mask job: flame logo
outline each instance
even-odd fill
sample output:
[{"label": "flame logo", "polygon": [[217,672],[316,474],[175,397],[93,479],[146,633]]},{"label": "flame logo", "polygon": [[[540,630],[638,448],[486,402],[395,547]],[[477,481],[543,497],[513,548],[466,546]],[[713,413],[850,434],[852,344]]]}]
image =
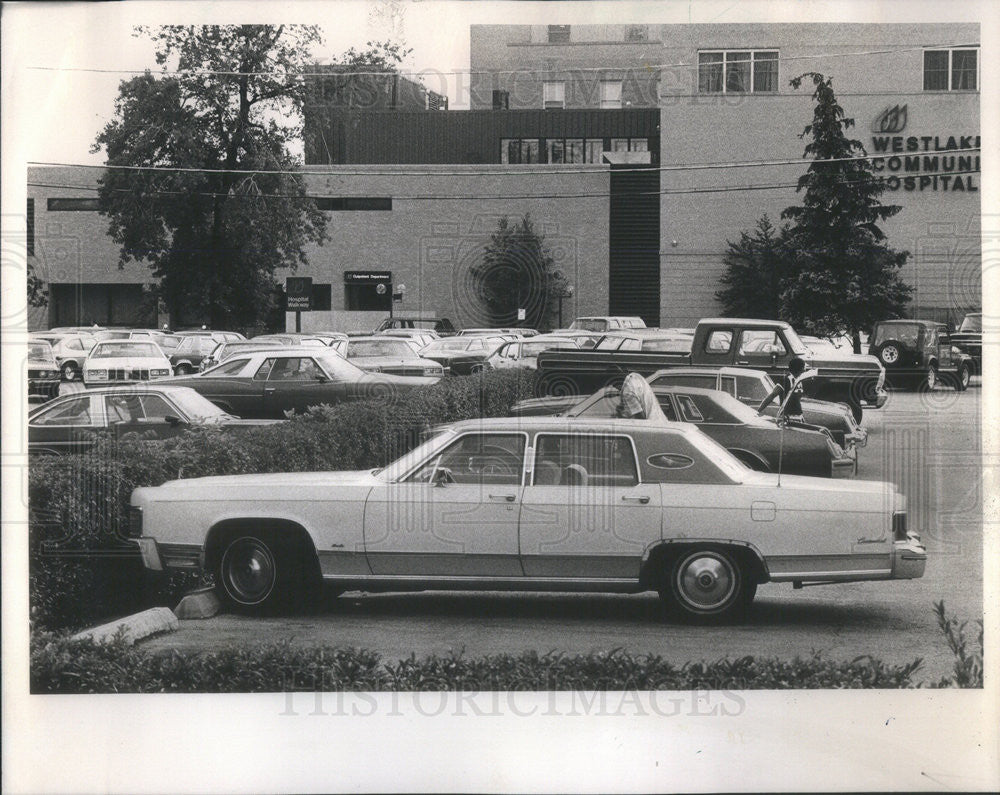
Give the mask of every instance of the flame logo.
[{"label": "flame logo", "polygon": [[887,108],[874,119],[871,129],[873,133],[899,133],[905,128],[907,121],[907,105],[897,105],[891,108]]}]

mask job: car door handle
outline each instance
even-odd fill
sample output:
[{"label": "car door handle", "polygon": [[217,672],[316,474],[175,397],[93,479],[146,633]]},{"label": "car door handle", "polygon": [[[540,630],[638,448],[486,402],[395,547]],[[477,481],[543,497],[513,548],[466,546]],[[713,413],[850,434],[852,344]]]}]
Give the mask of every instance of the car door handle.
[{"label": "car door handle", "polygon": [[265,393],[275,392],[277,388],[273,387],[265,387],[264,390]]},{"label": "car door handle", "polygon": [[747,365],[749,364],[749,360],[737,360],[737,364],[740,365]]},{"label": "car door handle", "polygon": [[622,501],[633,502],[637,502],[643,504],[648,504],[650,500],[649,496],[636,496],[624,495],[621,497]]},{"label": "car door handle", "polygon": [[490,494],[488,499],[495,500],[500,500],[508,502],[514,502],[516,498],[515,495],[498,495]]}]

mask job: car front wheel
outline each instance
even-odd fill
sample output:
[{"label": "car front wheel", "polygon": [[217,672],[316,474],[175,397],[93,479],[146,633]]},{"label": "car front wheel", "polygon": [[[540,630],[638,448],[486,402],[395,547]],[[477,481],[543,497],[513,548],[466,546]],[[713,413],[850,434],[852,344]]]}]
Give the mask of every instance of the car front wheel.
[{"label": "car front wheel", "polygon": [[670,567],[667,587],[661,591],[661,597],[668,601],[668,605],[681,619],[694,623],[721,623],[740,618],[756,593],[756,583],[751,581],[741,563],[732,553],[719,549],[703,548],[685,552],[677,556]]},{"label": "car front wheel", "polygon": [[61,368],[61,374],[63,379],[67,381],[75,381],[79,374],[79,370],[75,362],[65,362]]},{"label": "car front wheel", "polygon": [[936,368],[933,366],[928,366],[920,384],[921,391],[930,392],[936,389],[938,382],[938,376]]},{"label": "car front wheel", "polygon": [[966,391],[971,381],[971,368],[967,365],[962,365],[959,370],[956,380],[956,391]]}]

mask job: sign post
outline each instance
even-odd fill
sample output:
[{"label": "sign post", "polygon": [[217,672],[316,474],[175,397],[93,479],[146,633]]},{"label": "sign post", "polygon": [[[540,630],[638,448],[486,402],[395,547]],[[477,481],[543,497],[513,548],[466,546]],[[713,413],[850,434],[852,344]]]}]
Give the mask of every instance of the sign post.
[{"label": "sign post", "polygon": [[286,277],[286,311],[296,311],[295,332],[301,332],[301,311],[312,311],[312,277]]}]

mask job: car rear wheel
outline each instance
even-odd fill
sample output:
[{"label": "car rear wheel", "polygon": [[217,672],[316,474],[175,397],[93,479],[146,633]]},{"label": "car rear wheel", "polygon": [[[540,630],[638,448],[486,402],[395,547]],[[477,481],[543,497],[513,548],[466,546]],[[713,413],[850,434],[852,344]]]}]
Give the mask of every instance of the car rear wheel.
[{"label": "car rear wheel", "polygon": [[756,583],[751,580],[740,560],[729,551],[713,548],[699,548],[681,553],[673,561],[669,569],[667,587],[660,592],[670,608],[680,619],[694,623],[721,623],[738,619],[753,600],[756,590]]},{"label": "car rear wheel", "polygon": [[938,376],[936,368],[933,366],[928,366],[920,383],[919,387],[922,392],[930,392],[935,390],[938,384]]}]

